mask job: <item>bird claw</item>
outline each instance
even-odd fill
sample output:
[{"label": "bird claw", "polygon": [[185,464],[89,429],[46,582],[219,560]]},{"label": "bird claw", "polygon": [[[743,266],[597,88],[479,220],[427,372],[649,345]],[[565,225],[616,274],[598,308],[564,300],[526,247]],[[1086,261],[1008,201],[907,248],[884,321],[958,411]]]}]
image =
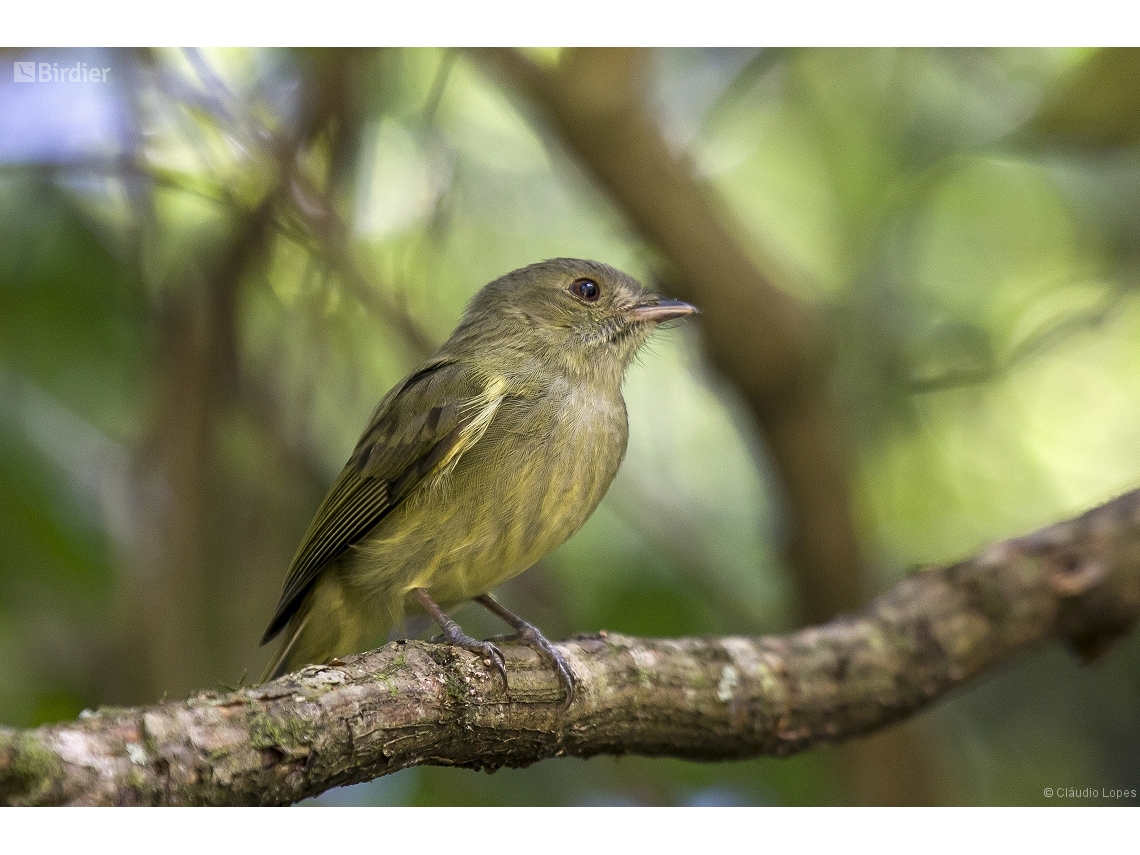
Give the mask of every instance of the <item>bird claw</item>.
[{"label": "bird claw", "polygon": [[446,615],[432,599],[426,590],[421,588],[413,590],[412,594],[443,630],[443,636],[453,644],[478,655],[489,665],[493,665],[502,678],[504,691],[508,690],[507,672],[503,655],[493,642],[476,640],[462,632],[457,623]]},{"label": "bird claw", "polygon": [[443,640],[477,655],[486,666],[494,668],[501,677],[504,690],[507,690],[508,682],[505,660],[501,651],[495,643],[475,639],[460,632],[446,633],[432,640]]},{"label": "bird claw", "polygon": [[488,641],[476,642],[484,655],[484,663],[493,665],[500,675],[502,679],[504,692],[508,687],[507,671],[504,658],[499,648],[491,642]]},{"label": "bird claw", "polygon": [[537,628],[527,623],[517,631],[513,638],[531,647],[549,659],[553,664],[565,691],[565,696],[563,704],[563,711],[567,710],[573,702],[575,691],[575,683],[573,674],[561,653],[554,646]]},{"label": "bird claw", "polygon": [[530,646],[551,661],[565,690],[565,696],[562,710],[567,710],[573,702],[575,691],[575,683],[573,674],[562,655],[536,627],[508,610],[488,595],[484,594],[473,599],[501,618],[515,629],[516,633],[511,638]]}]

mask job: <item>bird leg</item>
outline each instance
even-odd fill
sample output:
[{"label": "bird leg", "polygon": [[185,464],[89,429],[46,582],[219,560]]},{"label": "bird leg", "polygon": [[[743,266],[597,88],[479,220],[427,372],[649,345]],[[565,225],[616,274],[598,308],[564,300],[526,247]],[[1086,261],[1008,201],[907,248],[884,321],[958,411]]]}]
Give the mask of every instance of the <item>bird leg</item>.
[{"label": "bird leg", "polygon": [[428,614],[438,623],[447,639],[455,645],[484,657],[488,664],[493,664],[502,677],[504,690],[508,687],[505,663],[501,652],[495,644],[487,641],[480,641],[464,634],[458,624],[446,615],[432,599],[424,588],[415,588],[411,593]]},{"label": "bird leg", "polygon": [[502,619],[516,630],[515,638],[540,652],[552,662],[565,689],[564,709],[569,707],[574,698],[575,684],[573,674],[562,655],[542,633],[534,626],[505,608],[487,594],[474,597],[474,600]]}]

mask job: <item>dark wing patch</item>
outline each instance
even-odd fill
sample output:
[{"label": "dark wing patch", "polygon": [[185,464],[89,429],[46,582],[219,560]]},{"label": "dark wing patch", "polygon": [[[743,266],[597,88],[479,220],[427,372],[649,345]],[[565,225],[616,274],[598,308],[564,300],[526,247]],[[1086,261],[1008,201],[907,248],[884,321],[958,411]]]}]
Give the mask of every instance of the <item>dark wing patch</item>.
[{"label": "dark wing patch", "polygon": [[324,498],[290,566],[279,603],[261,642],[265,645],[286,625],[325,566],[361,539],[395,507],[428,474],[447,457],[461,439],[463,428],[475,418],[479,407],[471,406],[482,390],[460,365],[444,360],[426,365],[390,392],[380,404],[352,456]]}]

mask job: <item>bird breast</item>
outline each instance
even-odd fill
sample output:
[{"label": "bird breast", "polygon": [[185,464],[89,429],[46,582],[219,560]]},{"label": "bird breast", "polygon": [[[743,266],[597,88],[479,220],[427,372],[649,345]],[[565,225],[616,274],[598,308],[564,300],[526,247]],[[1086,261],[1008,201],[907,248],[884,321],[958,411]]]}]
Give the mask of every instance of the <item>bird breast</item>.
[{"label": "bird breast", "polygon": [[626,410],[620,393],[608,395],[557,380],[539,398],[506,395],[481,438],[467,450],[452,469],[423,484],[360,544],[351,576],[374,596],[382,599],[403,596],[414,587],[425,587],[440,604],[458,603],[483,593],[530,567],[580,529],[605,494],[624,456],[628,433]]}]

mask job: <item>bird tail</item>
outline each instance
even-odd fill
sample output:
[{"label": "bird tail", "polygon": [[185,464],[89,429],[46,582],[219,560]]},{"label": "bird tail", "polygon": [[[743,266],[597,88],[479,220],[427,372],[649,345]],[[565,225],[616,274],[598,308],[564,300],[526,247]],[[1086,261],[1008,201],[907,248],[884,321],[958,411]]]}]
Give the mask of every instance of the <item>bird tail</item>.
[{"label": "bird tail", "polygon": [[329,574],[318,581],[286,625],[280,647],[261,678],[263,683],[311,664],[325,663],[334,658],[364,651],[374,644],[383,642],[391,625],[398,620],[397,616],[360,602],[335,575]]},{"label": "bird tail", "polygon": [[304,631],[311,613],[311,609],[305,609],[304,614],[296,615],[287,626],[287,633],[282,644],[262,675],[260,683],[268,682],[307,664],[298,662],[296,656],[290,656],[298,647],[298,642]]}]

